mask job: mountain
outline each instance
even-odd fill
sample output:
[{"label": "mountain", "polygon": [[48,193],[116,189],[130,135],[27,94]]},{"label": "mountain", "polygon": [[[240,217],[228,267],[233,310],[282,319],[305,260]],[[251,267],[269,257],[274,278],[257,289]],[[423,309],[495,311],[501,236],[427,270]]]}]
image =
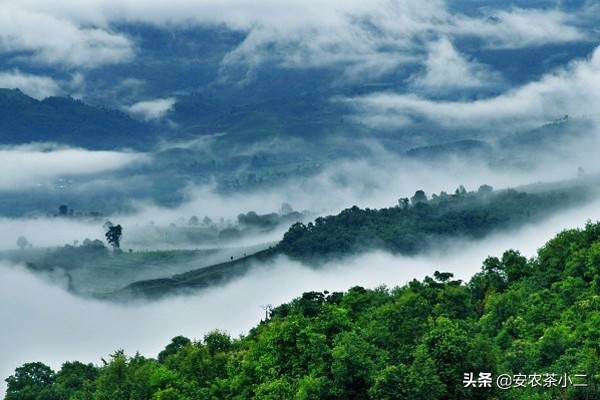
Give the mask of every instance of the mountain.
[{"label": "mountain", "polygon": [[323,265],[328,261],[343,259],[360,253],[379,249],[408,256],[424,254],[433,249],[443,249],[457,239],[477,240],[497,232],[518,228],[533,223],[558,212],[579,206],[593,198],[593,191],[588,188],[589,182],[574,181],[562,184],[560,189],[532,186],[527,188],[529,192],[513,190],[493,191],[492,187],[483,184],[477,192],[467,192],[462,188],[458,188],[455,194],[440,193],[429,200],[424,192],[418,191],[412,199],[400,199],[398,206],[381,209],[361,209],[355,206],[335,215],[320,217],[306,224],[299,222],[293,224],[278,244],[252,254],[225,262],[158,279],[137,281],[116,292],[100,294],[101,298],[116,299],[127,299],[133,296],[156,298],[175,292],[192,291],[220,284],[241,277],[256,265],[274,260],[278,256],[283,255],[317,267]]},{"label": "mountain", "polygon": [[403,153],[407,157],[427,163],[440,163],[461,160],[479,161],[494,167],[515,167],[519,169],[535,165],[536,160],[550,156],[560,159],[567,159],[572,157],[572,153],[577,149],[596,142],[596,127],[599,121],[598,114],[572,117],[568,116],[532,129],[503,135],[498,138],[464,139],[425,146],[414,147]]},{"label": "mountain", "polygon": [[15,145],[33,142],[53,142],[96,150],[111,150],[125,148],[140,150],[149,150],[155,145],[158,135],[158,127],[137,121],[120,111],[108,108],[90,106],[79,100],[69,97],[49,97],[40,101],[26,95],[17,89],[0,89],[0,142],[4,144]]}]

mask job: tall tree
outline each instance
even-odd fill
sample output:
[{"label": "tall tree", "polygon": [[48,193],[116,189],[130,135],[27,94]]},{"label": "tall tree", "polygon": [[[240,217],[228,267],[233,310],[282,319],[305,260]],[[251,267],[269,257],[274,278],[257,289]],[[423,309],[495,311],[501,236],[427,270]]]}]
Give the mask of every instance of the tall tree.
[{"label": "tall tree", "polygon": [[34,362],[32,363],[27,363],[15,370],[15,374],[6,379],[7,385],[5,400],[31,400],[54,399],[51,393],[51,388],[55,380],[55,372],[48,366],[40,362]]},{"label": "tall tree", "polygon": [[112,245],[114,252],[120,252],[120,242],[123,235],[122,234],[122,229],[121,225],[117,225],[113,226],[110,226],[107,231],[105,235],[106,239],[110,245]]}]

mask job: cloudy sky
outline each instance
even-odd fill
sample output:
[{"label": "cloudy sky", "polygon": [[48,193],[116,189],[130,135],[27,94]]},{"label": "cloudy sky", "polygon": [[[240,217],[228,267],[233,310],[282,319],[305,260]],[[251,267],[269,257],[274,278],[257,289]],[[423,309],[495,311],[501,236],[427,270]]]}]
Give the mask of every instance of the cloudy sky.
[{"label": "cloudy sky", "polygon": [[[194,27],[224,27],[244,34],[243,39],[223,54],[219,64],[219,77],[225,80],[233,70],[246,71],[234,79],[253,80],[253,70],[266,64],[286,69],[333,68],[340,71],[345,82],[365,82],[404,70],[412,71],[399,82],[393,82],[397,90],[339,98],[351,105],[355,117],[372,126],[395,129],[420,119],[442,122],[444,126],[478,128],[490,123],[520,127],[554,119],[561,114],[592,113],[598,98],[600,56],[597,52],[563,56],[564,61],[526,82],[516,83],[515,71],[505,70],[488,57],[488,63],[478,60],[480,54],[543,48],[549,46],[587,45],[592,51],[600,36],[597,27],[600,11],[597,2],[584,0],[572,2],[553,1],[519,2],[509,6],[503,2],[471,2],[468,6],[455,1],[425,0],[328,1],[306,0],[275,1],[155,0],[90,0],[83,6],[73,7],[72,1],[2,0],[0,4],[0,56],[4,61],[0,67],[0,86],[18,87],[35,98],[68,93],[85,99],[91,92],[130,85],[142,86],[147,82],[134,76],[121,77],[119,82],[104,81],[102,87],[92,84],[89,77],[102,68],[130,65],[144,55],[138,38],[120,28],[125,24],[143,24],[173,30]],[[144,95],[115,104],[140,119],[161,118],[176,101],[167,95],[151,97],[152,89]],[[474,91],[487,93],[483,98],[471,99]],[[457,93],[466,97],[457,99]]]},{"label": "cloudy sky", "polygon": [[[509,90],[496,96],[472,101],[456,101],[434,100],[411,93],[376,93],[344,100],[355,106],[362,120],[369,121],[376,125],[399,126],[409,124],[413,119],[424,118],[435,121],[448,128],[466,127],[471,128],[483,128],[492,125],[498,130],[510,131],[516,128],[528,128],[558,119],[562,115],[575,116],[598,113],[598,105],[600,98],[600,49],[596,49],[588,58],[575,61],[544,76],[537,80]],[[456,74],[460,77],[452,82],[461,82],[462,75],[466,84],[485,84],[496,77],[487,70],[476,70],[474,65],[462,66],[459,60],[444,72],[436,72],[436,64],[429,68],[422,84],[431,85],[439,81],[438,76],[443,75]],[[485,79],[465,79],[468,75],[476,77],[480,76]]]},{"label": "cloudy sky", "polygon": [[135,39],[119,33],[114,24],[128,22],[142,22],[164,27],[192,25],[221,25],[247,33],[246,40],[228,56],[228,60],[243,56],[247,62],[257,62],[261,57],[272,56],[274,48],[284,62],[290,65],[318,65],[343,62],[356,65],[373,66],[377,60],[383,60],[386,67],[402,61],[406,54],[432,40],[479,37],[487,48],[517,48],[555,43],[567,43],[592,39],[588,30],[578,28],[582,16],[589,16],[595,6],[592,1],[568,13],[557,7],[533,8],[482,9],[479,15],[470,16],[448,9],[443,0],[379,0],[367,3],[357,0],[343,1],[291,0],[284,3],[272,0],[257,0],[250,2],[238,0],[216,1],[155,0],[143,1],[90,0],[82,7],[73,7],[72,1],[5,0],[0,3],[2,49],[4,53],[16,53],[23,62],[57,65],[72,69],[96,68],[105,64],[126,63],[136,57]]}]

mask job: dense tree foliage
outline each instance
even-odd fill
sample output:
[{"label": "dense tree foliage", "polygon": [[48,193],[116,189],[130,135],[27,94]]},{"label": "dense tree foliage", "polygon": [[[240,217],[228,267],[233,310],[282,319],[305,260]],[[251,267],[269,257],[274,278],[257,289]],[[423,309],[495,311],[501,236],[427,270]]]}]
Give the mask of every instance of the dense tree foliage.
[{"label": "dense tree foliage", "polygon": [[[345,293],[309,292],[291,302],[272,309],[268,317],[244,337],[233,339],[221,331],[210,332],[199,342],[178,336],[154,359],[117,351],[99,367],[75,362],[65,363],[57,373],[43,363],[27,363],[8,378],[7,400],[51,399],[443,399],[591,399],[600,397],[600,223],[588,223],[584,229],[563,231],[540,249],[537,257],[529,260],[513,250],[508,250],[500,257],[487,257],[479,272],[466,283],[453,279],[452,273],[438,272],[422,281],[414,280],[402,287],[368,289],[353,287]],[[499,389],[496,380],[503,373],[515,378],[510,389]],[[517,387],[523,375],[526,387]],[[486,376],[490,376],[490,387],[486,387]]]},{"label": "dense tree foliage", "polygon": [[534,193],[530,193],[508,190],[493,192],[490,186],[484,185],[476,192],[468,192],[461,186],[452,196],[443,192],[439,195],[435,195],[428,201],[425,193],[420,189],[411,197],[410,204],[406,198],[400,199],[397,207],[381,209],[361,209],[355,206],[333,216],[321,217],[307,224],[299,223],[292,225],[277,248],[290,256],[303,259],[322,259],[327,256],[337,256],[365,249],[381,248],[395,252],[411,255],[441,244],[446,240],[457,237],[480,238],[495,230],[515,227],[578,203],[586,198],[586,191],[582,188],[574,188]]},{"label": "dense tree foliage", "polygon": [[123,230],[121,225],[112,226],[111,224],[108,229],[105,235],[107,241],[113,248],[114,252],[120,252],[120,242],[123,235],[122,232]]}]

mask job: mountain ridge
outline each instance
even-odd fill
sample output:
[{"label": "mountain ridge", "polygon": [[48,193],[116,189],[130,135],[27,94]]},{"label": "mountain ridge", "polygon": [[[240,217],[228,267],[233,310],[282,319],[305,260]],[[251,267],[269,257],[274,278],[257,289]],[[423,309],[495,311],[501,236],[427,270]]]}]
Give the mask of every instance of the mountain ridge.
[{"label": "mountain ridge", "polygon": [[92,150],[113,150],[125,148],[131,148],[137,150],[148,150],[153,147],[158,137],[158,130],[156,126],[135,120],[123,112],[115,109],[90,106],[82,101],[71,97],[57,96],[48,97],[42,100],[37,100],[27,95],[18,89],[0,89],[0,142],[7,145],[16,145],[34,142],[55,142],[72,146],[83,147]]}]

